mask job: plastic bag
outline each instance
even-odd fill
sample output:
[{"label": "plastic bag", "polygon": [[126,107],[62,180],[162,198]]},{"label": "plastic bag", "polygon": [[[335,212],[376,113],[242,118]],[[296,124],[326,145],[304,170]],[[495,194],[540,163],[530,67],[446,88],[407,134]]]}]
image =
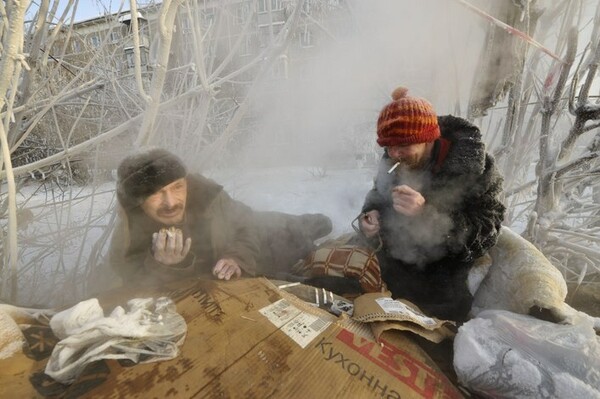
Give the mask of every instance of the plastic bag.
[{"label": "plastic bag", "polygon": [[600,338],[595,334],[593,318],[582,313],[575,316],[573,325],[562,325],[536,319],[532,317],[499,310],[489,310],[481,313],[460,328],[454,342],[454,367],[460,382],[473,391],[495,398],[600,398]]},{"label": "plastic bag", "polygon": [[45,373],[57,381],[67,384],[73,382],[88,364],[99,359],[126,359],[142,363],[171,359],[178,355],[179,347],[184,341],[187,330],[185,320],[176,311],[175,305],[169,298],[161,297],[157,299],[149,298],[132,299],[127,304],[127,311],[118,305],[109,316],[105,317],[97,299],[90,299],[79,303],[71,308],[56,314],[49,322],[54,334],[62,340],[57,343],[46,366]]}]

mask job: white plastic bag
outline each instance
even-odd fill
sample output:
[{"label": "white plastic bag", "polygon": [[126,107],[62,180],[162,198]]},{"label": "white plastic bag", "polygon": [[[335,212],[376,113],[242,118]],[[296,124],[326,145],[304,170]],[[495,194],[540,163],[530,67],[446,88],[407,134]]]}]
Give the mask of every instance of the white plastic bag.
[{"label": "white plastic bag", "polygon": [[96,298],[81,302],[73,307],[57,314],[50,320],[50,326],[57,337],[61,339],[56,345],[46,366],[45,373],[57,381],[67,384],[73,382],[88,364],[99,359],[128,359],[135,362],[148,362],[171,359],[178,355],[178,347],[183,343],[187,330],[185,320],[176,311],[175,305],[168,297],[157,298],[131,299],[127,305],[128,311],[119,306],[106,318]]},{"label": "white plastic bag", "polygon": [[489,310],[480,313],[477,318],[471,320],[460,327],[454,342],[454,367],[460,382],[473,391],[495,398],[600,398],[600,339],[594,331],[593,318],[581,313],[575,316],[573,325],[562,325],[544,321],[526,315],[522,315],[500,310]]}]

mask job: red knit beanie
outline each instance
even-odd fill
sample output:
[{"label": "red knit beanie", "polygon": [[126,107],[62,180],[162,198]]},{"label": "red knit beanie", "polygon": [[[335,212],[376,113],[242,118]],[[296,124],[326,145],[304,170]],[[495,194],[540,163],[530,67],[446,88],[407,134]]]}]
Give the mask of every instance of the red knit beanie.
[{"label": "red knit beanie", "polygon": [[431,142],[440,137],[440,132],[437,120],[437,117],[432,105],[426,100],[420,98],[407,96],[408,89],[404,87],[399,87],[393,91],[392,96],[393,101],[385,106],[380,113],[377,125],[377,133],[378,137],[377,142],[381,147]]}]

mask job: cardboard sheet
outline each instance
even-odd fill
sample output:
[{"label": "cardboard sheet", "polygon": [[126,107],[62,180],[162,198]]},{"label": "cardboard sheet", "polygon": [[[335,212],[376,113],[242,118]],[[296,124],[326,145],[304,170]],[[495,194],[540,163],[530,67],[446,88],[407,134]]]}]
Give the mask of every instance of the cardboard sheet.
[{"label": "cardboard sheet", "polygon": [[[13,368],[13,372],[0,373],[0,397],[42,397],[52,395],[56,397],[199,398],[370,398],[458,398],[463,397],[421,349],[405,337],[395,336],[392,342],[377,342],[365,332],[364,325],[343,316],[339,318],[310,305],[279,289],[266,279],[259,278],[224,282],[203,280],[174,284],[159,290],[117,290],[99,299],[106,310],[133,297],[168,295],[176,301],[178,311],[188,323],[188,335],[177,358],[162,362],[136,365],[107,359],[90,365],[72,386],[60,385],[43,374],[45,359],[39,351],[35,358],[18,355],[13,358],[22,362],[22,367]],[[51,344],[49,331],[40,325],[37,332],[42,332]],[[30,347],[40,341],[28,340]],[[0,360],[0,370],[4,362],[11,359]],[[24,353],[32,353],[27,347]]]}]

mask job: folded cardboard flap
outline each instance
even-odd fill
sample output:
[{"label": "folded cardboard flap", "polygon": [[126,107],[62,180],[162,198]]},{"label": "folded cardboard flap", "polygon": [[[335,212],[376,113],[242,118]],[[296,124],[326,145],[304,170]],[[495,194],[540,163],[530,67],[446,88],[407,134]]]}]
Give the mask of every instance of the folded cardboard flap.
[{"label": "folded cardboard flap", "polygon": [[385,321],[383,322],[375,322],[369,323],[373,332],[374,337],[377,342],[381,342],[383,340],[391,340],[391,335],[401,331],[405,331],[416,334],[434,343],[439,343],[448,338],[451,338],[455,336],[455,332],[446,326],[442,326],[438,329],[432,330],[425,329],[417,325],[410,322]]},{"label": "folded cardboard flap", "polygon": [[[287,398],[311,397],[412,398],[461,398],[461,394],[422,349],[407,337],[396,337],[391,342],[383,341],[377,344],[363,325],[344,316],[338,318],[279,289],[265,278],[230,281],[198,280],[186,285],[163,287],[156,295],[165,295],[175,300],[178,312],[184,317],[188,326],[188,334],[179,356],[169,361],[136,365],[124,364],[114,360],[104,360],[91,365],[73,385],[66,387],[53,386],[46,380],[40,380],[43,384],[35,388],[28,382],[36,379],[23,373],[21,383],[12,385],[11,395],[2,387],[5,381],[0,378],[0,396],[27,397],[40,397],[40,389],[51,390],[67,389],[58,396],[79,395],[89,397],[200,397],[207,398],[226,397],[235,398],[258,397]],[[40,362],[36,370],[43,371],[44,362]],[[131,291],[131,298],[141,294]]]},{"label": "folded cardboard flap", "polygon": [[449,327],[455,326],[454,322],[446,320],[442,320],[425,315],[417,306],[406,300],[395,300],[391,298],[391,294],[389,291],[384,293],[370,293],[362,295],[354,300],[354,307],[353,320],[367,323],[371,326],[375,339],[379,342],[384,338],[383,335],[388,335],[394,333],[394,331],[408,331],[417,334],[430,341],[438,343],[447,338],[453,337],[454,333]]}]

